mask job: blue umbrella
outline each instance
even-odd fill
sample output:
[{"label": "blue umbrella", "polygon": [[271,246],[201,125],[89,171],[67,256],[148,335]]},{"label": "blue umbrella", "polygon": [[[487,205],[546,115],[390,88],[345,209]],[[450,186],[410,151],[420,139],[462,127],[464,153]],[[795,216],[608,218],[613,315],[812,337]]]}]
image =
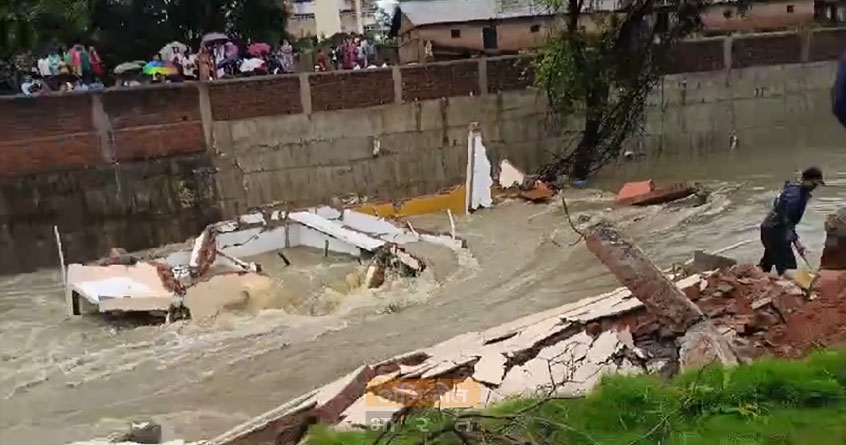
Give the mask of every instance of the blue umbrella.
[{"label": "blue umbrella", "polygon": [[839,62],[837,76],[832,91],[832,109],[834,114],[842,125],[846,128],[846,55],[845,53]]}]

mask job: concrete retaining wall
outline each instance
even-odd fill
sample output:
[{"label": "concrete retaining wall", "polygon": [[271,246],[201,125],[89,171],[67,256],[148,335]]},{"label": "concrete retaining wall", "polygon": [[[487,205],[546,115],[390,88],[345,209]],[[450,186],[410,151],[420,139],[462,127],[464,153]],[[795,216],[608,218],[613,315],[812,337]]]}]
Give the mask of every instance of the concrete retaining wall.
[{"label": "concrete retaining wall", "polygon": [[[434,191],[463,181],[467,124],[479,121],[492,160],[506,157],[525,170],[535,169],[578,137],[578,118],[562,126],[547,118],[545,99],[531,88],[532,72],[529,58],[507,57],[337,73],[318,73],[108,91],[103,93],[0,99],[0,210],[0,273],[14,273],[57,264],[52,232],[54,224],[62,231],[69,261],[89,260],[113,246],[137,249],[188,239],[210,222],[246,212],[247,208],[274,201],[288,201],[294,206],[324,202],[334,196],[351,193],[393,199]],[[743,144],[806,143],[843,136],[830,116],[828,92],[834,76],[834,61],[846,48],[846,29],[691,41],[679,45],[673,66],[654,96],[643,135],[633,141],[632,148],[651,156],[698,155],[728,149],[732,134]]]}]

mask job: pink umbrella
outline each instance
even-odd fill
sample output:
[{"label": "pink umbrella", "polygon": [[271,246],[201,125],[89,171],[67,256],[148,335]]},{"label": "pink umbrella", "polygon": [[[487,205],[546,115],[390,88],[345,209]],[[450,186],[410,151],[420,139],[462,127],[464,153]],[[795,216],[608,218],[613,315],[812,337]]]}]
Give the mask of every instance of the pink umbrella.
[{"label": "pink umbrella", "polygon": [[266,43],[252,43],[248,48],[248,53],[254,56],[258,56],[262,54],[269,54],[271,50],[271,46]]}]

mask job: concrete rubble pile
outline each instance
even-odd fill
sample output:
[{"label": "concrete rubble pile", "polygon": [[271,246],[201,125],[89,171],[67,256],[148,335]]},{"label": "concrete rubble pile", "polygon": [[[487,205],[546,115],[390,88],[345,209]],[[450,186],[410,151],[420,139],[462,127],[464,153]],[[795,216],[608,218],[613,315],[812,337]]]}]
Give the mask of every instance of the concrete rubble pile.
[{"label": "concrete rubble pile", "polygon": [[[576,396],[587,393],[606,373],[655,373],[669,377],[684,368],[720,363],[727,365],[746,362],[764,354],[791,357],[801,356],[816,348],[846,342],[846,272],[823,273],[808,293],[789,280],[770,276],[748,265],[738,265],[682,276],[669,276],[655,267],[640,250],[612,227],[601,222],[589,231],[586,238],[588,248],[628,287],[545,311],[481,332],[469,332],[429,348],[361,367],[346,376],[237,427],[206,443],[210,445],[253,443],[297,444],[315,422],[328,422],[340,429],[367,428],[375,423],[396,420],[417,405],[450,406],[460,389],[466,397],[465,408],[480,408],[508,397],[552,394]],[[440,389],[430,399],[422,399],[419,381],[435,382]]]},{"label": "concrete rubble pile", "polygon": [[399,228],[387,220],[348,209],[337,209],[325,206],[297,211],[276,210],[272,206],[250,214],[209,226],[195,239],[191,248],[177,251],[163,258],[141,261],[120,249],[112,249],[107,257],[93,264],[72,264],[67,268],[66,301],[69,315],[81,315],[84,305],[95,306],[99,312],[145,312],[164,315],[168,319],[185,317],[189,315],[183,303],[187,289],[221,275],[242,275],[261,273],[261,265],[238,259],[277,251],[282,261],[288,262],[281,249],[304,246],[365,259],[369,262],[364,286],[371,288],[380,287],[390,275],[415,276],[426,268],[425,261],[405,251],[401,245],[413,242],[430,242],[456,250],[464,247],[463,241],[452,236]]}]

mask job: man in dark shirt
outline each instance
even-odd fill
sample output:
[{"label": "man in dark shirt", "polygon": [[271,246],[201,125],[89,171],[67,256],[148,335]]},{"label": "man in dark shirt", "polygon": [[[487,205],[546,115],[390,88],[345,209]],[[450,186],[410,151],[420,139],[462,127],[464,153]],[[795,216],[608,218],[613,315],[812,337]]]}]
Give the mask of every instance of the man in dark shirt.
[{"label": "man in dark shirt", "polygon": [[819,186],[825,184],[821,170],[816,167],[811,167],[802,172],[801,181],[787,181],[780,195],[774,202],[773,207],[761,225],[761,240],[765,249],[759,265],[762,270],[769,273],[774,266],[780,276],[787,270],[797,268],[795,257],[792,250],[792,244],[796,247],[797,252],[803,256],[805,252],[805,248],[800,242],[795,229],[803,217],[807,204],[811,197],[811,192]]}]

